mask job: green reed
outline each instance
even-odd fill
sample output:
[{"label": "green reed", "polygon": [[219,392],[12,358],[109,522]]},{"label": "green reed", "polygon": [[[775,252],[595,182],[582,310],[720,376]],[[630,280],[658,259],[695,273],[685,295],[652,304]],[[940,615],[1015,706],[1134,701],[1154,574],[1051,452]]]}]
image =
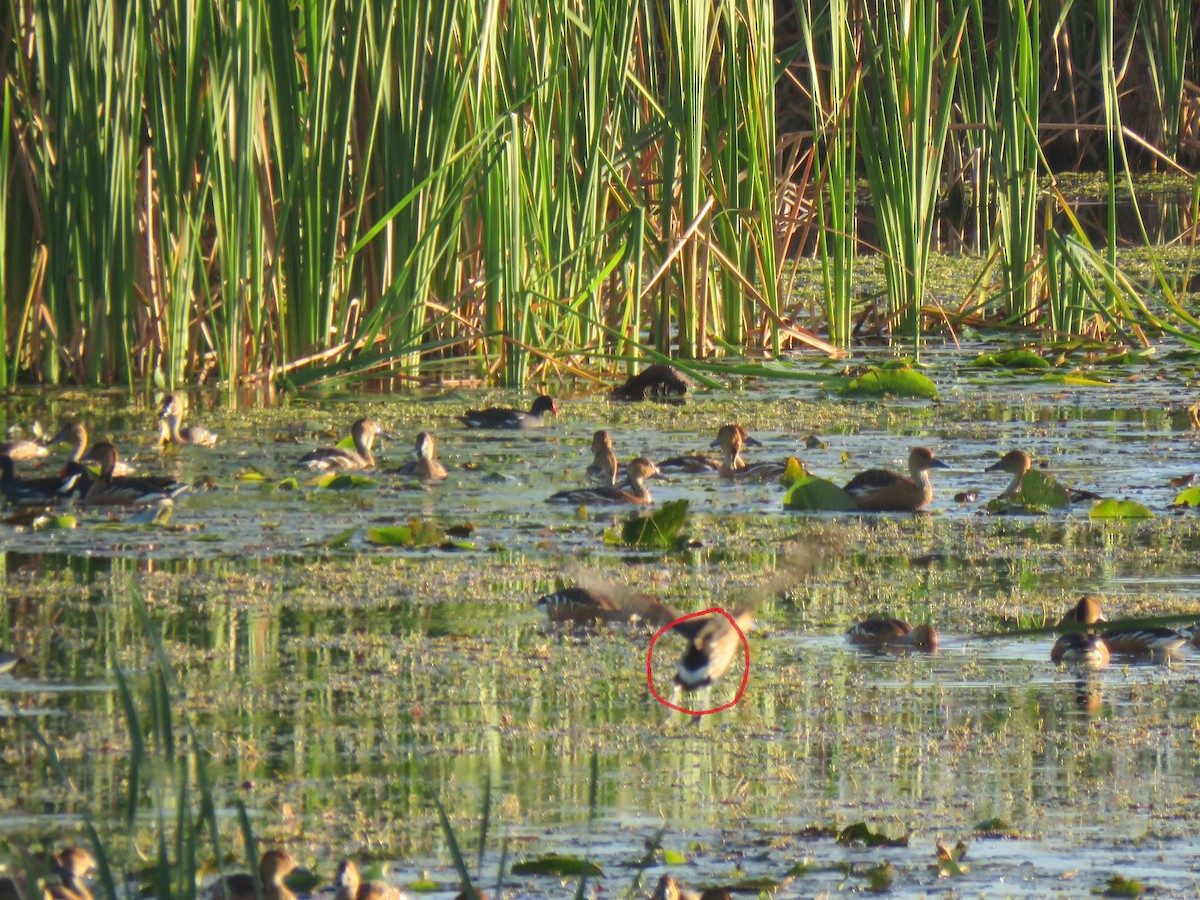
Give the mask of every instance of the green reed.
[{"label": "green reed", "polygon": [[1134,28],[1142,38],[1146,52],[1146,60],[1157,104],[1159,126],[1158,147],[1165,156],[1173,159],[1178,152],[1186,83],[1193,37],[1193,3],[1188,0],[1158,0],[1138,5],[1138,13],[1146,19]]}]

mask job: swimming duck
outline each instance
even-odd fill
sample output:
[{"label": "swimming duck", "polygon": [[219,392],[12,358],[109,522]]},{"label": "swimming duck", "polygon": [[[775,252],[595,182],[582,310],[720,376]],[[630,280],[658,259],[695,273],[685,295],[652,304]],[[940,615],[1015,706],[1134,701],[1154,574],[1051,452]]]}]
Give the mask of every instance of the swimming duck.
[{"label": "swimming duck", "polygon": [[456,896],[455,900],[489,900],[488,896],[485,892],[476,889],[469,895],[467,891],[462,891]]},{"label": "swimming duck", "polygon": [[[735,469],[745,468],[746,464],[740,457],[740,449],[746,446],[762,446],[760,442],[750,436],[741,425],[726,425],[719,430],[717,438],[712,442],[711,447],[721,447],[725,451],[728,467]],[[668,458],[658,464],[661,471],[679,472],[689,474],[699,474],[722,471],[722,462],[705,455],[685,455]],[[730,451],[725,448],[740,439],[736,454],[729,458]]]},{"label": "swimming duck", "polygon": [[593,435],[591,446],[593,454],[593,460],[587,469],[587,475],[603,484],[611,486],[616,486],[619,467],[618,461],[613,450],[613,442],[608,430],[597,430]]},{"label": "swimming duck", "polygon": [[764,462],[748,464],[741,458],[741,450],[748,445],[762,446],[760,442],[750,437],[741,425],[728,425],[721,428],[715,443],[719,444],[723,452],[723,460],[718,470],[719,477],[729,480],[775,480],[782,476],[786,468],[786,463]]},{"label": "swimming duck", "polygon": [[857,474],[843,489],[854,498],[862,512],[910,512],[920,510],[932,500],[932,488],[928,474],[931,468],[950,468],[947,464],[936,458],[931,450],[923,447],[912,448],[909,457],[910,478],[887,469],[871,469]]},{"label": "swimming duck", "polygon": [[360,418],[351,425],[351,433],[355,446],[354,450],[337,447],[314,450],[300,458],[298,464],[317,471],[339,470],[346,471],[373,469],[377,465],[371,449],[379,430],[378,426],[369,418]]},{"label": "swimming duck", "polygon": [[[142,476],[117,476],[113,474],[118,460],[118,452],[115,446],[108,442],[100,442],[93,446],[90,457],[100,463],[100,474],[91,481],[81,501],[86,505],[170,505],[176,497],[187,490],[187,486],[168,477]],[[86,470],[80,464],[68,463],[67,469],[78,473],[82,483]]]},{"label": "swimming duck", "polygon": [[48,900],[92,900],[92,893],[82,881],[95,865],[95,860],[87,850],[72,846],[65,848],[54,857],[52,869],[60,879],[60,883],[47,885],[44,895]]},{"label": "swimming duck", "polygon": [[699,893],[681,888],[676,879],[669,875],[663,875],[658,882],[654,892],[651,896],[651,900],[729,900],[732,896],[728,890],[721,888],[712,888]]},{"label": "swimming duck", "polygon": [[19,461],[26,461],[44,457],[49,454],[48,447],[36,441],[24,439],[0,442],[0,455],[4,455]]},{"label": "swimming duck", "polygon": [[535,399],[530,410],[526,412],[510,408],[492,407],[482,410],[467,410],[465,414],[459,418],[468,428],[483,429],[521,430],[544,427],[544,414],[557,413],[558,409],[554,399],[547,395],[539,395]]},{"label": "swimming duck", "polygon": [[78,473],[65,471],[61,475],[26,479],[21,479],[16,476],[12,458],[6,455],[0,455],[0,491],[13,506],[46,506],[66,500],[76,488],[79,477]]},{"label": "swimming duck", "polygon": [[417,436],[415,446],[416,458],[394,470],[399,474],[412,476],[424,481],[438,481],[448,477],[448,471],[435,457],[435,440],[432,433],[422,431]]},{"label": "swimming duck", "polygon": [[673,395],[682,397],[690,388],[690,380],[675,368],[665,364],[652,364],[635,375],[629,377],[624,384],[612,390],[610,396],[612,400],[629,401],[643,401],[650,397],[666,399]]},{"label": "swimming duck", "polygon": [[356,864],[350,860],[343,860],[338,867],[333,884],[336,889],[335,900],[403,900],[407,895],[403,894],[395,887],[385,882],[377,881],[362,881]]},{"label": "swimming duck", "polygon": [[163,398],[160,409],[161,431],[161,442],[163,447],[172,442],[179,444],[193,444],[198,446],[213,447],[218,443],[219,436],[201,425],[181,426],[185,410],[182,398],[175,393],[168,393]]},{"label": "swimming duck", "polygon": [[675,677],[675,684],[688,694],[709,686],[729,669],[742,647],[742,637],[753,625],[753,608],[744,608],[732,614],[733,621],[719,613],[680,622],[673,629],[689,639],[689,643],[679,661]]},{"label": "swimming duck", "polygon": [[296,900],[295,896],[283,883],[283,878],[297,867],[297,861],[285,848],[265,852],[260,861],[258,880],[249,874],[241,873],[229,875],[215,883],[210,890],[209,895],[210,900],[257,900],[256,881],[261,883],[261,900]]},{"label": "swimming duck", "polygon": [[[69,462],[80,463],[85,457],[85,452],[88,447],[89,435],[85,425],[81,422],[64,423],[60,429],[47,443],[51,446],[65,443],[71,445],[71,451],[68,457]],[[113,473],[118,476],[124,476],[134,474],[136,468],[119,459]]]},{"label": "swimming duck", "polygon": [[[998,461],[984,470],[986,472],[994,472],[1001,471],[1009,473],[1012,477],[1011,481],[1004,491],[999,495],[997,499],[1007,499],[1012,497],[1020,490],[1022,482],[1025,476],[1033,467],[1033,458],[1027,453],[1020,450],[1012,450],[1007,453]],[[1078,502],[1101,499],[1099,495],[1091,491],[1069,488],[1065,488],[1072,502]]]},{"label": "swimming duck", "polygon": [[657,463],[660,472],[669,473],[692,474],[705,474],[719,471],[721,467],[720,461],[707,456],[694,454],[671,457]]},{"label": "swimming duck", "polygon": [[658,626],[668,625],[680,617],[679,613],[650,594],[642,592],[625,592],[616,587],[604,587],[597,585],[590,587],[579,586],[561,589],[538,599],[536,605],[545,612],[551,622],[583,625],[604,622],[646,622]]},{"label": "swimming duck", "polygon": [[650,492],[645,482],[649,478],[659,474],[657,467],[646,458],[636,458],[630,462],[626,468],[628,490],[609,485],[590,488],[582,488],[558,492],[548,498],[547,502],[557,502],[581,504],[649,504],[653,502]]},{"label": "swimming duck", "polygon": [[1108,646],[1100,637],[1093,633],[1072,632],[1059,638],[1053,646],[1051,652],[1051,662],[1083,665],[1095,668],[1102,668],[1109,665],[1111,657]]},{"label": "swimming duck", "polygon": [[848,641],[855,646],[878,649],[893,648],[908,648],[930,652],[936,651],[938,639],[935,629],[928,625],[919,625],[914,627],[904,620],[884,617],[870,617],[852,625],[845,633]]},{"label": "swimming duck", "polygon": [[7,673],[24,661],[23,657],[7,651],[0,650],[0,674]]},{"label": "swimming duck", "polygon": [[[1110,654],[1119,654],[1125,656],[1147,656],[1159,659],[1168,658],[1186,644],[1188,639],[1183,633],[1166,627],[1148,626],[1117,629],[1107,629],[1099,633],[1100,638],[1106,646]],[[1075,625],[1089,626],[1107,621],[1101,611],[1099,599],[1092,595],[1085,595],[1058,621],[1058,626]]]}]

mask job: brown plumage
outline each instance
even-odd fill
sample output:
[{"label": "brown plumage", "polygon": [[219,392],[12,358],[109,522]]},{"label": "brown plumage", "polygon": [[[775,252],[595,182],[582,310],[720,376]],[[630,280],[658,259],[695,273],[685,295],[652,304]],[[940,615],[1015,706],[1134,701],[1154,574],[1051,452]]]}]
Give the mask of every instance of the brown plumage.
[{"label": "brown plumage", "polygon": [[613,439],[607,430],[597,430],[593,435],[591,446],[593,457],[592,463],[587,468],[587,475],[605,485],[615,486],[617,482],[619,464],[613,449]]},{"label": "brown plumage", "polygon": [[173,442],[180,445],[187,444],[208,447],[215,447],[219,440],[219,436],[201,425],[181,425],[186,410],[180,395],[169,393],[163,397],[160,409],[161,431],[160,441],[164,446]]},{"label": "brown plumage", "polygon": [[[999,495],[997,499],[1007,499],[1012,497],[1020,490],[1023,481],[1028,472],[1033,469],[1033,458],[1027,453],[1020,450],[1012,450],[1007,453],[998,461],[985,469],[985,473],[1001,471],[1008,473],[1012,476],[1010,482],[1003,492]],[[1100,495],[1090,491],[1064,487],[1071,502],[1077,502],[1100,499]]]},{"label": "brown plumage", "polygon": [[657,467],[648,459],[640,457],[631,461],[626,468],[628,490],[609,485],[590,488],[583,488],[558,492],[548,498],[547,502],[573,503],[582,505],[649,504],[654,501],[646,484],[646,480],[659,474]]},{"label": "brown plumage", "polygon": [[436,481],[444,479],[448,476],[448,470],[435,458],[435,439],[433,433],[421,431],[417,436],[415,446],[416,458],[394,470],[399,474],[415,477],[423,481]]},{"label": "brown plumage", "polygon": [[385,882],[377,881],[362,881],[357,865],[352,860],[344,860],[339,864],[334,880],[335,900],[400,900],[403,896],[397,888]]},{"label": "brown plumage", "polygon": [[370,418],[361,418],[352,423],[351,434],[355,446],[354,450],[336,447],[314,450],[299,459],[299,465],[318,471],[344,471],[367,470],[375,468],[376,461],[372,453],[374,441],[379,432],[378,426]]},{"label": "brown plumage", "polygon": [[[258,882],[261,886],[262,900],[296,900],[295,895],[284,885],[283,878],[297,867],[297,861],[285,848],[265,852],[260,860]],[[217,881],[209,891],[209,900],[257,900],[256,879],[249,874],[238,873]]]},{"label": "brown plumage", "polygon": [[938,640],[936,632],[931,626],[925,625],[913,626],[904,620],[882,617],[869,617],[851,626],[846,633],[847,641],[857,646],[876,649],[891,648],[908,648],[930,652],[936,651]]},{"label": "brown plumage", "polygon": [[610,395],[613,400],[638,402],[651,398],[665,399],[684,396],[690,387],[690,380],[675,368],[665,364],[652,364],[635,375],[629,377],[624,384],[613,389]]},{"label": "brown plumage", "polygon": [[92,900],[92,895],[83,880],[95,865],[95,861],[89,852],[79,847],[70,846],[63,849],[53,858],[53,872],[58,875],[60,882],[47,885],[44,895],[48,900]]},{"label": "brown plumage", "polygon": [[594,577],[580,576],[580,582],[588,581],[592,584],[561,589],[540,598],[536,605],[546,613],[551,622],[581,625],[614,622],[645,622],[659,627],[667,625],[679,618],[680,613],[648,593],[629,590]]},{"label": "brown plumage", "polygon": [[909,457],[909,467],[911,478],[886,469],[871,469],[858,474],[843,489],[853,497],[861,510],[867,512],[908,512],[920,510],[930,502],[933,492],[928,473],[932,468],[950,468],[947,464],[936,458],[931,450],[922,447],[912,448]]},{"label": "brown plumage", "polygon": [[[1167,659],[1184,646],[1188,640],[1186,635],[1173,629],[1157,626],[1145,626],[1102,630],[1098,635],[1105,645],[1109,653],[1125,656],[1141,656],[1159,659]],[[1093,595],[1085,595],[1058,621],[1058,626],[1091,626],[1107,621],[1101,610],[1099,599]],[[1068,648],[1064,644],[1063,653]]]},{"label": "brown plumage", "polygon": [[760,442],[750,437],[741,425],[726,425],[719,430],[717,439],[714,443],[718,444],[723,452],[723,460],[717,472],[725,480],[775,480],[782,476],[786,467],[785,463],[764,462],[748,464],[741,458],[741,452],[744,447],[750,445],[762,446]]},{"label": "brown plumage", "polygon": [[86,505],[170,505],[175,497],[187,490],[187,486],[167,477],[135,476],[118,476],[114,474],[118,461],[118,452],[115,446],[108,442],[99,442],[91,449],[90,457],[100,463],[100,474],[93,480],[82,501]]}]

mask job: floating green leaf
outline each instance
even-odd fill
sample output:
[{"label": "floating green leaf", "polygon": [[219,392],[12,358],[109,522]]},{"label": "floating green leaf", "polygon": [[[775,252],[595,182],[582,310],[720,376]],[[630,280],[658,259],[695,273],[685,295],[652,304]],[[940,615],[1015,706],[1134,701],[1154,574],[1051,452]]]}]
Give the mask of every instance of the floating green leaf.
[{"label": "floating green leaf", "polygon": [[784,472],[780,480],[786,486],[790,486],[803,477],[808,475],[807,471],[803,463],[795,457],[789,457],[786,463]]},{"label": "floating green leaf", "polygon": [[899,368],[872,369],[852,381],[839,392],[845,396],[885,396],[912,397],[935,400],[938,396],[936,385],[926,376],[910,368],[898,367]]},{"label": "floating green leaf", "polygon": [[682,854],[676,851],[669,850],[664,848],[662,851],[663,865],[682,865],[687,862],[687,858]]},{"label": "floating green leaf", "polygon": [[543,875],[572,876],[585,875],[598,876],[602,875],[602,868],[597,864],[582,858],[554,855],[550,855],[531,860],[515,863],[510,870],[512,874],[525,875]]},{"label": "floating green leaf", "polygon": [[682,533],[688,522],[688,499],[680,499],[666,504],[648,516],[633,515],[623,522],[621,532],[621,542],[627,545],[643,548],[672,549],[678,545],[683,538]]},{"label": "floating green leaf", "polygon": [[1173,502],[1174,506],[1186,506],[1195,507],[1200,506],[1200,486],[1188,488],[1179,493]]},{"label": "floating green leaf", "polygon": [[358,526],[353,526],[340,532],[325,542],[324,546],[331,549],[340,549],[345,547],[353,536],[358,531]]},{"label": "floating green leaf", "polygon": [[1117,873],[1109,877],[1104,892],[1104,896],[1117,897],[1141,897],[1147,892],[1143,884],[1136,880],[1125,878]]},{"label": "floating green leaf", "polygon": [[1089,386],[1104,387],[1109,386],[1109,382],[1083,376],[1075,375],[1049,374],[1037,379],[1039,383],[1050,384],[1057,384],[1075,386]]},{"label": "floating green leaf", "polygon": [[854,499],[840,487],[825,479],[809,476],[795,481],[785,495],[783,502],[784,508],[813,511],[834,511],[841,512],[858,510],[858,506]]},{"label": "floating green leaf", "polygon": [[895,873],[894,867],[889,861],[885,861],[869,868],[865,872],[868,882],[869,890],[879,893],[888,892],[893,888]]},{"label": "floating green leaf", "polygon": [[984,368],[1029,369],[1050,368],[1050,363],[1035,352],[1025,349],[1017,349],[998,353],[983,353],[968,365],[972,367]]},{"label": "floating green leaf", "polygon": [[1125,519],[1154,518],[1154,513],[1145,506],[1135,501],[1106,499],[1097,503],[1090,513],[1090,519]]},{"label": "floating green leaf", "polygon": [[986,504],[987,510],[994,514],[1030,513],[1041,513],[1049,509],[1058,509],[1070,506],[1072,501],[1068,490],[1051,476],[1037,470],[1026,472],[1019,489],[1012,496],[1005,498],[997,497]]},{"label": "floating green leaf", "polygon": [[838,843],[848,844],[859,843],[869,846],[885,846],[908,847],[908,836],[897,839],[891,839],[881,833],[872,831],[864,822],[858,822],[850,825],[839,831],[837,835]]},{"label": "floating green leaf", "polygon": [[238,471],[236,476],[239,480],[249,482],[266,482],[268,479],[265,473],[252,465]]},{"label": "floating green leaf", "polygon": [[320,488],[332,490],[343,490],[377,486],[377,481],[367,476],[349,473],[328,473],[313,480],[310,484]]},{"label": "floating green leaf", "polygon": [[77,521],[75,516],[71,515],[40,515],[33,520],[32,527],[36,530],[71,529],[77,527]]},{"label": "floating green leaf", "polygon": [[367,528],[366,537],[369,542],[382,545],[395,546],[424,547],[441,545],[445,538],[443,530],[435,524],[415,517],[406,525]]},{"label": "floating green leaf", "polygon": [[299,487],[298,479],[294,476],[290,476],[280,481],[275,487],[276,490],[297,490]]}]

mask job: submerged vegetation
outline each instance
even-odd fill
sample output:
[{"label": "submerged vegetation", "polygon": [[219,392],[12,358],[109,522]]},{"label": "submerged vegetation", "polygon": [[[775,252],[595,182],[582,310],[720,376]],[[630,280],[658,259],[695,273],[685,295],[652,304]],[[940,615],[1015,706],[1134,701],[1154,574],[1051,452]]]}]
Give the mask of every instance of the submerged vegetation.
[{"label": "submerged vegetation", "polygon": [[[0,384],[24,382],[309,382],[382,370],[401,380],[472,376],[513,384],[635,359],[768,353],[809,346],[833,354],[868,333],[913,338],[988,322],[1027,330],[1032,337],[1084,335],[1133,343],[1164,329],[1193,339],[1198,322],[1188,305],[1195,212],[1197,25],[1186,0],[1099,3],[905,0],[613,4],[522,1],[500,4],[277,0],[252,5],[193,1],[68,3],[10,3],[2,53],[4,116],[0,126],[0,339],[6,344]],[[1119,266],[1117,219],[1133,214],[1135,245],[1179,240],[1188,255],[1169,267],[1152,253],[1148,278]],[[925,272],[936,248],[970,253],[970,285],[948,297],[930,292]],[[1098,167],[1102,226],[1094,231],[1054,175]],[[1130,173],[1153,167],[1185,175],[1152,223]],[[887,283],[879,296],[863,289],[860,253],[881,251]],[[821,259],[820,279],[804,284],[785,260],[808,253]]]}]

